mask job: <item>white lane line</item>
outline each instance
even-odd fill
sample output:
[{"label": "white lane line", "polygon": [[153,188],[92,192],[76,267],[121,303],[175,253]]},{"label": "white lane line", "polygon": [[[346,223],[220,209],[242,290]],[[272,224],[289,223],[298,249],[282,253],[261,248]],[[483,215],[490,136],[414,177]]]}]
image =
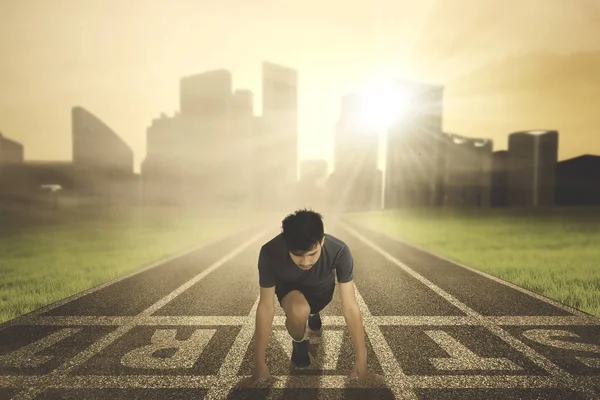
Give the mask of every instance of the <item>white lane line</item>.
[{"label": "white lane line", "polygon": [[370,342],[377,359],[383,371],[388,386],[393,392],[396,399],[417,399],[416,395],[412,390],[401,367],[379,327],[373,320],[371,312],[360,294],[355,284],[355,293],[363,322],[364,329],[366,333],[365,340]]},{"label": "white lane line", "polygon": [[[529,296],[575,315],[586,317],[590,317],[590,314],[561,303],[549,298],[489,274],[483,271],[474,268],[447,257],[434,253],[420,246],[405,241],[380,230],[369,226],[363,226],[357,223],[352,224],[357,225],[364,229],[371,230],[389,239],[400,243],[408,247],[410,247],[437,258],[461,267],[473,272],[525,294]],[[344,222],[339,224],[343,226]],[[346,219],[347,223],[351,222]]]},{"label": "white lane line", "polygon": [[423,332],[440,346],[450,357],[429,358],[429,360],[437,370],[454,371],[487,370],[524,370],[521,366],[506,358],[488,357],[482,357],[478,355],[457,340],[447,332],[440,330],[430,330]]},{"label": "white lane line", "polygon": [[[23,321],[16,325],[30,326],[117,326],[130,324],[154,326],[167,325],[202,326],[245,325],[248,320],[249,316],[40,316]],[[446,325],[450,326],[461,325],[483,325],[487,324],[523,326],[600,326],[600,318],[590,317],[567,316],[483,316],[479,318],[463,316],[370,316],[375,324],[381,326],[397,326]],[[321,317],[324,324],[331,325],[345,325],[344,316],[322,315]],[[285,316],[274,316],[273,325],[278,326],[285,325]]]},{"label": "white lane line", "polygon": [[[0,376],[0,387],[15,388],[37,385],[41,378],[48,387],[60,389],[94,389],[169,388],[174,389],[203,388],[210,388],[216,385],[232,385],[239,380],[249,376],[239,376],[232,380],[214,375],[88,375],[58,376],[53,377],[43,376]],[[415,389],[420,388],[450,389],[487,388],[507,389],[560,388],[565,388],[565,384],[555,377],[545,376],[495,375],[414,375],[405,377],[408,384]],[[321,388],[342,389],[349,386],[347,375],[285,375],[281,376],[273,375],[280,380],[271,387],[278,388]],[[598,377],[578,376],[572,378],[577,381],[580,386],[587,386],[598,385]]]},{"label": "white lane line", "polygon": [[574,389],[587,396],[595,395],[590,388],[586,388],[576,387],[576,382],[573,381],[571,374],[563,370],[551,361],[520,341],[515,338],[498,326],[491,324],[486,324],[481,315],[428,280],[391,255],[379,246],[362,235],[352,228],[341,222],[340,225],[358,239],[374,249],[392,263],[428,287],[436,293],[469,316],[481,319],[484,327],[507,343],[513,348],[525,355],[526,357],[552,375],[562,380],[565,384]]},{"label": "white lane line", "polygon": [[36,317],[51,310],[78,299],[82,297],[139,274],[174,260],[185,256],[222,241],[225,241],[250,228],[244,228],[229,234],[212,239],[186,250],[151,263],[135,271],[105,283],[68,297],[46,306],[35,310],[29,313],[6,322],[0,325],[0,331],[10,326],[19,325],[23,325],[23,322]]},{"label": "white lane line", "polygon": [[577,325],[594,326],[600,326],[600,318],[592,317],[566,316],[490,316],[471,317],[449,316],[373,316],[374,321],[381,326],[390,325],[394,326],[425,325],[488,325],[486,324],[513,326],[535,326],[539,325],[544,326],[552,325],[563,326]]},{"label": "white lane line", "polygon": [[239,380],[237,375],[254,334],[255,326],[255,318],[260,298],[260,295],[254,303],[245,323],[240,330],[232,346],[228,352],[218,372],[217,377],[220,383],[218,385],[214,385],[203,399],[209,400],[214,399],[225,399],[230,391]]},{"label": "white lane line", "polygon": [[[137,325],[133,323],[121,326],[114,331],[106,335],[60,366],[44,377],[44,381],[58,376],[62,378],[75,368],[83,364]],[[146,309],[139,314],[141,316],[149,316],[189,288],[191,286],[199,281],[231,259],[239,254],[265,234],[270,229],[266,229],[259,233],[213,264],[205,270]],[[35,389],[19,393],[14,399],[18,400],[31,399],[44,391],[47,386],[43,384],[39,386],[37,384]]]},{"label": "white lane line", "polygon": [[416,387],[421,388],[448,389],[482,389],[486,388],[509,389],[523,389],[546,388],[552,389],[559,388],[568,388],[558,379],[554,377],[542,376],[497,375],[445,375],[435,376],[413,376],[409,377],[409,381]]}]

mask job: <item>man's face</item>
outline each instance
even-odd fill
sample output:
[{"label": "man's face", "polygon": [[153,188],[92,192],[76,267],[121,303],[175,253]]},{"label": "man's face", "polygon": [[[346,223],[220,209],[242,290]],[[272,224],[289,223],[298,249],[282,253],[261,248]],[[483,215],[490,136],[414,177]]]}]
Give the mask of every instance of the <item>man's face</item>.
[{"label": "man's face", "polygon": [[311,269],[313,265],[317,262],[321,254],[322,247],[325,237],[320,243],[318,243],[309,250],[303,253],[297,252],[289,252],[291,258],[296,265],[303,270],[307,270]]}]

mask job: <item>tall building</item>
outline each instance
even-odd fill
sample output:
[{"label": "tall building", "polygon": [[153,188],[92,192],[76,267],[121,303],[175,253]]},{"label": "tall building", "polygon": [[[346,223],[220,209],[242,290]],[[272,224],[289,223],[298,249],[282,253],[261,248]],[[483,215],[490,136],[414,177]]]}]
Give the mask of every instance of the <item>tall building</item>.
[{"label": "tall building", "polygon": [[378,132],[363,124],[358,117],[360,113],[360,107],[364,104],[362,93],[354,93],[343,97],[340,117],[337,123],[334,138],[334,173],[330,176],[328,202],[335,208],[341,211],[375,209],[380,207],[377,194],[381,191],[377,178],[379,172],[377,168],[379,141]]},{"label": "tall building", "polygon": [[184,202],[185,185],[183,171],[183,166],[189,161],[186,151],[186,144],[184,137],[183,119],[180,114],[170,117],[162,113],[159,118],[155,118],[147,129],[147,146],[146,157],[141,165],[142,187],[143,198],[146,203],[153,204],[180,204]]},{"label": "tall building", "polygon": [[261,205],[283,209],[288,209],[294,201],[296,194],[298,182],[298,130],[297,115],[298,93],[298,79],[296,70],[264,61],[262,65],[262,117],[259,123],[259,128],[255,137],[259,138],[258,149],[260,149],[260,164],[255,178],[258,183],[256,187],[259,192],[258,197]]},{"label": "tall building", "polygon": [[409,207],[414,206],[433,206],[439,202],[440,160],[444,142],[442,131],[443,86],[431,85],[403,80],[395,82],[395,89],[401,102],[398,106],[398,116],[395,122],[388,130],[386,148],[386,165],[384,203],[385,208]]},{"label": "tall building", "polygon": [[556,187],[556,204],[560,206],[595,206],[600,205],[600,156],[596,155],[585,154],[577,157],[562,161],[557,164]]},{"label": "tall building", "polygon": [[223,68],[185,77],[180,80],[180,112],[173,117],[163,117],[154,120],[147,131],[148,141],[147,156],[142,165],[142,173],[147,200],[180,204],[246,206],[253,204],[263,208],[283,207],[294,197],[298,182],[297,173],[297,75],[294,70],[269,63],[263,63],[263,115],[257,118],[253,113],[254,103],[253,93],[248,90],[233,90],[231,73]]},{"label": "tall building", "polygon": [[250,204],[253,172],[252,146],[254,130],[253,95],[250,90],[232,90],[232,74],[224,68],[180,78],[180,111],[172,117],[163,116],[153,120],[147,131],[147,156],[142,165],[145,199],[150,202],[204,206],[217,205],[231,207],[242,207]]},{"label": "tall building", "polygon": [[73,166],[76,171],[76,186],[80,196],[89,196],[106,204],[111,204],[117,202],[129,202],[134,201],[137,194],[134,182],[134,172],[133,167],[134,157],[132,149],[104,122],[87,110],[81,107],[72,107],[72,152]]},{"label": "tall building", "polygon": [[508,205],[508,193],[509,189],[508,174],[508,170],[509,166],[508,161],[508,150],[501,150],[493,153],[492,167],[491,200],[491,207],[504,207]]},{"label": "tall building", "polygon": [[509,161],[509,190],[508,201],[510,206],[524,207],[551,206],[555,204],[555,190],[556,166],[558,159],[558,132],[551,130],[546,131],[530,131],[516,132],[509,135],[508,143]]},{"label": "tall building", "polygon": [[5,137],[0,132],[0,163],[22,163],[24,159],[24,150],[23,145],[15,141],[13,141]]},{"label": "tall building", "polygon": [[441,184],[440,191],[443,192],[442,203],[445,206],[490,207],[492,158],[493,143],[490,139],[464,137],[456,134],[444,134],[443,166],[441,170]]},{"label": "tall building", "polygon": [[232,82],[232,77],[230,72],[224,69],[218,69],[184,77],[180,79],[180,110],[183,117],[188,118],[204,117],[215,118],[222,118],[226,117],[231,106]]},{"label": "tall building", "polygon": [[72,140],[73,142],[72,153],[73,164],[79,168],[91,168],[108,169],[126,174],[133,174],[134,155],[132,150],[121,137],[120,137],[108,126],[104,122],[87,110],[81,107],[73,107],[72,112]]}]

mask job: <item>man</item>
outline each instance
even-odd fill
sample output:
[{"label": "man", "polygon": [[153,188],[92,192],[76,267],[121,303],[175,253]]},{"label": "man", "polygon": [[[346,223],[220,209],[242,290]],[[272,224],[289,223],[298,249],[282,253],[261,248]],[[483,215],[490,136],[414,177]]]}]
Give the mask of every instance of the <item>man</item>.
[{"label": "man", "polygon": [[320,330],[322,325],[320,313],[332,300],[336,277],[338,282],[344,317],[349,330],[356,353],[356,360],[350,376],[371,383],[384,383],[384,378],[367,370],[366,350],[364,332],[361,315],[355,296],[353,277],[353,259],[349,248],[343,241],[329,234],[325,234],[321,214],[307,210],[299,210],[289,215],[282,221],[282,232],[261,247],[258,262],[260,297],[256,315],[255,334],[255,370],[251,377],[241,382],[242,386],[253,385],[266,380],[272,380],[265,358],[266,348],[275,312],[274,298],[275,294],[286,315],[285,325],[291,337],[292,352],[291,361],[295,367],[305,367],[310,365],[309,346],[306,325],[312,330]]}]

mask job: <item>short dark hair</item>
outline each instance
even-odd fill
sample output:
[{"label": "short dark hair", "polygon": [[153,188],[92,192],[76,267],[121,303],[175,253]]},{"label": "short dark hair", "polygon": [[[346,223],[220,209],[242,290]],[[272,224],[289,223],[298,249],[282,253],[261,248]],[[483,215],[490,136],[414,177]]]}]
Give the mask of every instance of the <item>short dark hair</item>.
[{"label": "short dark hair", "polygon": [[289,215],[282,221],[282,234],[289,251],[294,252],[304,252],[308,251],[323,239],[324,235],[324,227],[321,214],[311,210],[305,209],[300,209]]}]

